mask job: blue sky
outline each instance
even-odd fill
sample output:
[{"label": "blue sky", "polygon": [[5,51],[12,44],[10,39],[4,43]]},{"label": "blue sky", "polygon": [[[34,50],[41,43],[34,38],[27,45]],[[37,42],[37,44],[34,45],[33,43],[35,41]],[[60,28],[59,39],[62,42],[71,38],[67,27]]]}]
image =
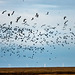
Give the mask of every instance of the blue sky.
[{"label": "blue sky", "polygon": [[12,9],[11,8],[15,9],[16,8],[17,9],[23,7],[21,6],[25,6],[25,9],[29,7],[32,8],[33,8],[33,5],[50,5],[57,6],[63,9],[74,9],[75,5],[75,1],[73,0],[24,0],[24,3],[23,0],[14,0],[16,1],[12,0],[6,0],[8,1],[4,0],[0,0],[0,7],[6,9],[4,8],[8,9]]},{"label": "blue sky", "polygon": [[[27,28],[31,28],[34,30],[35,36],[38,37],[39,32],[43,33],[43,34],[47,32],[44,30],[48,28],[48,26],[55,27],[57,28],[54,30],[50,30],[54,32],[52,35],[51,33],[51,37],[48,38],[44,36],[45,37],[40,37],[46,39],[46,41],[49,41],[49,45],[47,45],[44,41],[43,44],[45,45],[41,45],[39,42],[39,41],[43,40],[41,39],[40,38],[37,44],[34,46],[32,45],[33,43],[29,41],[26,42],[28,43],[23,42],[22,44],[21,40],[14,40],[15,35],[13,36],[13,40],[15,41],[10,41],[12,40],[11,38],[9,42],[6,41],[7,40],[1,41],[4,40],[0,38],[0,67],[75,67],[75,36],[72,35],[69,30],[71,28],[73,33],[75,33],[75,0],[23,0],[0,0],[0,25],[4,24],[5,22],[8,27],[10,21],[13,21],[12,28],[14,28],[16,26],[22,27],[22,28],[26,27]],[[61,43],[60,45],[57,45],[56,40],[59,37],[60,39],[58,40],[61,41],[63,43],[64,39],[63,38],[64,35],[68,35],[70,38],[67,39],[67,42],[70,44],[64,44],[66,46],[62,47]],[[29,47],[33,47],[33,51],[36,52],[35,54],[33,59],[29,58],[33,55],[32,51],[27,50],[23,51],[25,46],[24,45],[29,48]],[[63,31],[62,29],[65,21],[63,20],[64,16],[67,16],[66,20],[68,20],[68,23],[65,30]],[[30,25],[29,27],[25,26],[22,25],[22,21],[25,17],[26,18],[29,25]],[[35,46],[39,48],[39,47],[44,47],[45,49],[41,54],[41,50],[39,49],[36,51],[34,49]],[[29,20],[33,17],[35,17],[35,13],[39,13],[39,18],[35,18],[33,21]],[[14,15],[9,17],[7,15],[8,13],[12,13],[12,11],[15,11]],[[21,18],[19,22],[17,23],[15,22],[17,17],[18,17],[21,16]],[[13,54],[10,56],[11,52],[13,47],[15,47],[15,49],[13,52],[16,54]],[[19,44],[23,46],[23,48],[19,49],[17,49]],[[16,52],[19,51],[20,56],[21,57],[17,56]],[[56,34],[56,30],[58,31],[57,36],[54,36],[54,34],[55,32]],[[2,15],[2,11],[6,10],[8,11],[3,14]],[[45,27],[41,28],[41,25],[45,25],[43,24],[47,25]],[[26,37],[28,34],[27,30],[25,33]],[[55,43],[54,45],[51,41],[52,39]],[[47,12],[49,12],[49,15],[46,15]],[[36,27],[34,28],[31,27],[34,25]],[[36,35],[37,29],[39,31]],[[23,57],[23,55],[26,55],[26,57]],[[35,25],[34,24],[37,23],[37,26]],[[33,37],[33,35],[29,35],[32,37]],[[53,36],[55,37],[53,39],[52,36]],[[5,41],[7,44],[6,46]],[[59,26],[56,25],[59,24]],[[0,34],[2,34],[1,31]],[[27,38],[23,39],[26,40],[26,39]],[[70,39],[73,38],[73,40]],[[9,52],[6,51],[9,50]],[[62,37],[61,39],[60,36]],[[55,50],[54,48],[55,46]],[[15,46],[14,45],[15,43]],[[5,52],[7,53],[4,53]]]}]

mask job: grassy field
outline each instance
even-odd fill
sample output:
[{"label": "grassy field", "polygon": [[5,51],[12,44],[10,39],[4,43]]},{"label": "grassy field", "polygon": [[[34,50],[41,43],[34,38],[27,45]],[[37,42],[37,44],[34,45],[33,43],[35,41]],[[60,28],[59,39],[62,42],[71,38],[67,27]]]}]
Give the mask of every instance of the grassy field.
[{"label": "grassy field", "polygon": [[14,75],[12,74],[17,75],[61,75],[59,74],[64,75],[75,75],[75,67],[47,67],[41,68],[42,67],[35,68],[37,67],[33,68],[0,68],[0,75]]}]

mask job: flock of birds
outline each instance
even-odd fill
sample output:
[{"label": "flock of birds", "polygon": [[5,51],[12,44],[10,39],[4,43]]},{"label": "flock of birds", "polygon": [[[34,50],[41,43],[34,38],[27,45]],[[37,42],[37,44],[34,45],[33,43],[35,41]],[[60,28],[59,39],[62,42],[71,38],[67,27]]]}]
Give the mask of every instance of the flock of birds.
[{"label": "flock of birds", "polygon": [[[39,52],[42,53],[47,50],[47,52],[50,52],[50,48],[53,48],[55,50],[57,46],[65,47],[68,46],[67,50],[68,48],[70,51],[70,45],[73,44],[75,45],[75,33],[73,32],[71,27],[68,27],[68,23],[67,16],[64,16],[63,19],[64,20],[63,27],[62,27],[60,32],[59,29],[61,25],[59,23],[55,26],[44,24],[40,25],[41,30],[42,28],[41,32],[39,29],[37,29],[38,24],[36,23],[31,27],[30,23],[29,25],[27,19],[25,18],[24,20],[23,18],[22,25],[25,25],[22,27],[17,26],[13,27],[13,21],[11,21],[10,20],[9,25],[6,23],[0,24],[0,52],[4,54],[0,56],[2,57],[5,56],[8,52],[10,56],[15,55],[17,55],[19,57],[24,56],[22,57],[26,57],[32,59],[34,58],[35,54]],[[39,13],[35,13],[35,17],[32,17],[31,20],[32,21],[36,19],[37,18],[39,19],[40,14]],[[23,16],[18,16],[16,19],[15,24],[19,22],[22,17]],[[12,11],[12,13],[8,13],[7,15],[8,17],[13,16],[14,16],[15,12],[16,11]],[[7,11],[8,10],[3,10],[5,11],[2,11],[1,15],[4,15]],[[44,15],[48,16],[49,14],[49,12],[45,12],[47,13]],[[28,53],[25,52],[29,52],[30,56],[26,54]],[[50,60],[51,60],[50,56],[49,59]],[[72,27],[75,28],[75,26]],[[69,30],[68,31],[68,32],[65,31]],[[48,47],[49,49],[46,48]],[[22,55],[21,54],[22,51]]]}]

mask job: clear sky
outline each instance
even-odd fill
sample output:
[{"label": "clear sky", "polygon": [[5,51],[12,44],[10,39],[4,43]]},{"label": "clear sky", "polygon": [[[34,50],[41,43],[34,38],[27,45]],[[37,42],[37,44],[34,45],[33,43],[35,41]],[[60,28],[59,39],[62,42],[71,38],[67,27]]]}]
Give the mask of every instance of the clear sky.
[{"label": "clear sky", "polygon": [[[0,67],[75,67],[75,31],[75,0],[0,0]],[[11,33],[15,27],[18,27],[22,29],[22,28],[26,28],[27,29],[23,31],[24,35],[25,33],[25,38],[21,33],[21,36],[19,35],[20,33],[15,31],[15,33],[14,32],[11,39],[10,37],[8,42],[7,39],[2,37],[7,36],[5,35],[9,36],[9,33]],[[2,29],[1,26],[6,27],[7,27],[10,25],[11,28],[12,26],[12,30],[9,31],[4,33],[2,32],[6,29]],[[23,20],[26,19],[29,26],[23,24]],[[20,17],[21,15],[21,19],[20,19],[17,24],[16,22],[17,17]],[[28,29],[32,29],[33,32],[29,34],[29,31],[26,30]],[[15,11],[13,15],[8,16],[8,14],[10,14],[14,11]],[[36,13],[38,13],[39,17],[35,17]],[[17,35],[19,39],[17,40],[15,40],[15,38]],[[2,12],[6,10],[6,13],[5,11],[3,15]],[[23,38],[23,41],[21,41],[21,38]],[[37,37],[39,40],[36,41]],[[64,19],[65,15],[67,17]],[[9,23],[12,21],[12,24]],[[34,40],[34,42],[30,41],[33,40]],[[32,20],[30,19],[35,18]],[[55,29],[52,28],[56,27],[55,28]],[[16,32],[18,34],[15,34]],[[5,24],[4,26],[2,25]],[[47,14],[48,12],[48,16]],[[42,33],[42,37],[41,35]]]}]

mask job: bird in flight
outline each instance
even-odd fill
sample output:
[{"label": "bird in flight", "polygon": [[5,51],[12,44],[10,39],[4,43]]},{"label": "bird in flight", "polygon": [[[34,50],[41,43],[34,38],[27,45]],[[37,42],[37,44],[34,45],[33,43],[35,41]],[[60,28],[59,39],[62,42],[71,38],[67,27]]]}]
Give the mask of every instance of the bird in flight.
[{"label": "bird in flight", "polygon": [[63,23],[65,24],[69,21],[68,20]]},{"label": "bird in flight", "polygon": [[50,13],[48,12],[45,14],[48,15]]},{"label": "bird in flight", "polygon": [[10,21],[10,24],[12,24],[12,21]]},{"label": "bird in flight", "polygon": [[8,16],[10,16],[10,13],[8,13]]},{"label": "bird in flight", "polygon": [[32,20],[34,20],[33,16],[31,19]]},{"label": "bird in flight", "polygon": [[13,15],[15,11],[13,11],[11,15]]},{"label": "bird in flight", "polygon": [[16,23],[17,21],[18,23],[18,20],[22,17],[21,16],[17,17]]},{"label": "bird in flight", "polygon": [[39,15],[37,12],[35,16],[36,17],[37,17],[38,19]]},{"label": "bird in flight", "polygon": [[66,16],[64,16],[64,21],[66,18]]},{"label": "bird in flight", "polygon": [[3,14],[7,11],[5,10],[1,13]]},{"label": "bird in flight", "polygon": [[24,22],[28,19],[23,19],[23,23]]}]

